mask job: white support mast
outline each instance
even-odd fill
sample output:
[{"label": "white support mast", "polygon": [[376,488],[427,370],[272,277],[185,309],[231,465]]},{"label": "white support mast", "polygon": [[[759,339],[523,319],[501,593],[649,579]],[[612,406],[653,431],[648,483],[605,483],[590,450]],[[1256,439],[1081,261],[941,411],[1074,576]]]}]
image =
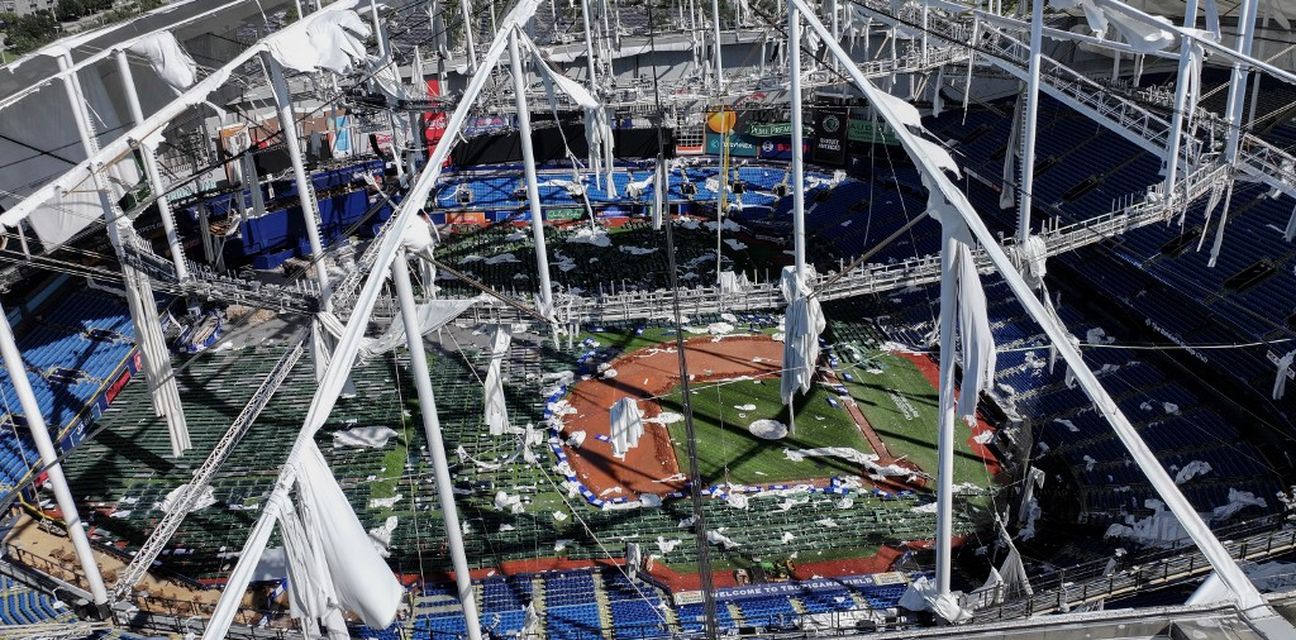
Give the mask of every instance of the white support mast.
[{"label": "white support mast", "polygon": [[[1068,330],[1047,311],[996,239],[955,184],[931,160],[919,146],[915,134],[909,131],[889,104],[877,104],[878,112],[894,130],[903,147],[939,192],[958,213],[991,262],[1030,316],[1041,326],[1049,340],[1073,372],[1082,389],[1094,404],[1098,414],[1106,418],[1134,461],[1147,477],[1160,498],[1183,526],[1188,535],[1236,598],[1235,602],[1244,617],[1268,638],[1286,638],[1296,636],[1296,630],[1272,609],[1184,495],[1112,397],[1103,387],[1071,340]],[[849,59],[838,43],[829,41],[829,52],[840,60],[856,86],[871,100],[880,92]],[[804,13],[807,21],[821,38],[828,40],[830,33],[815,17],[805,0],[788,0]]]},{"label": "white support mast", "polygon": [[1030,42],[1030,56],[1026,89],[1025,119],[1022,123],[1013,125],[1021,127],[1021,155],[1018,220],[1016,235],[1018,246],[1024,248],[1030,235],[1031,213],[1033,202],[1033,182],[1035,161],[1036,129],[1039,100],[1040,69],[1042,50],[1043,11],[1045,0],[1033,0]]},{"label": "white support mast", "polygon": [[465,53],[467,60],[467,69],[470,76],[476,73],[477,67],[476,61],[477,55],[474,41],[473,26],[471,18],[470,0],[460,0],[460,4],[463,22],[463,30],[465,38]]},{"label": "white support mast", "polygon": [[[1191,61],[1191,53],[1193,46],[1191,39],[1181,36],[1181,46],[1176,79],[1176,88],[1166,152],[1166,179],[1164,191],[1168,198],[1173,195],[1176,183],[1181,152],[1180,148],[1188,88],[1187,78]],[[1184,18],[1184,29],[1195,29],[1198,10],[1198,0],[1187,0]]]},{"label": "white support mast", "polygon": [[[295,116],[293,110],[290,90],[280,64],[269,52],[263,52],[261,56],[270,80],[281,133],[290,161],[310,251],[313,270],[320,292],[320,312],[327,313],[332,311],[331,286],[328,275],[329,262],[323,250],[319,227],[320,221],[315,191],[309,175],[306,171],[297,134]],[[321,322],[315,319],[312,323],[313,337],[310,341],[316,382],[322,379],[328,362],[329,337]],[[396,163],[400,163],[398,153],[394,153]],[[383,42],[382,35],[378,33],[379,44]],[[397,142],[393,136],[393,151]]]},{"label": "white support mast", "polygon": [[[588,81],[590,89],[592,95],[599,95],[597,84],[596,64],[590,13],[590,0],[581,0],[581,6],[585,40]],[[587,141],[588,154],[587,169],[597,182],[599,178],[598,164],[600,160],[597,156],[597,151],[591,139]]]},{"label": "white support mast", "polygon": [[957,417],[955,413],[955,326],[957,314],[958,268],[959,242],[943,229],[941,260],[940,308],[939,401],[937,485],[936,550],[936,579],[938,596],[948,596],[951,592],[951,573],[953,530],[953,505],[955,430]]},{"label": "white support mast", "polygon": [[[176,383],[170,365],[169,354],[161,333],[161,327],[150,281],[134,265],[129,257],[137,241],[131,223],[117,205],[102,174],[94,171],[92,181],[100,201],[108,237],[121,263],[125,295],[144,363],[146,380],[150,387],[150,398],[155,415],[164,418],[167,423],[173,456],[178,457],[192,447]],[[73,62],[68,52],[58,58],[60,71],[70,71],[61,78],[83,151],[91,159],[99,149],[78,75],[73,69]]]},{"label": "white support mast", "polygon": [[720,4],[720,0],[712,0],[713,34],[714,50],[713,54],[715,73],[715,88],[718,95],[723,95],[724,79],[723,80],[724,73],[722,61],[721,28],[719,8]]},{"label": "white support mast", "polygon": [[[1234,61],[1226,110],[1226,116],[1229,127],[1227,136],[1225,160],[1232,166],[1236,163],[1238,148],[1241,136],[1242,117],[1248,70],[1239,59]],[[1237,22],[1237,52],[1243,56],[1250,56],[1253,42],[1258,5],[1258,0],[1243,0]]]},{"label": "white support mast", "polygon": [[543,219],[538,191],[538,184],[531,132],[530,117],[526,95],[527,83],[522,68],[516,29],[511,29],[508,35],[509,52],[520,141],[526,186],[540,287],[541,310],[544,315],[551,318],[554,311]]},{"label": "white support mast", "polygon": [[320,236],[318,206],[313,185],[306,172],[296,128],[296,122],[289,88],[280,63],[269,52],[263,52],[262,57],[269,75],[280,129],[293,171],[293,176],[304,220],[307,237],[312,256],[315,278],[320,288],[322,310],[331,310],[331,287],[327,271],[327,264]]},{"label": "white support mast", "polygon": [[68,534],[85,577],[94,603],[101,618],[108,616],[108,596],[106,588],[60,462],[46,423],[35,396],[11,327],[2,307],[0,307],[0,353],[18,399],[34,443],[40,455],[41,463],[67,527]]},{"label": "white support mast", "polygon": [[[164,191],[166,185],[161,180],[154,147],[141,142],[139,149],[151,193],[157,196],[156,204],[176,272],[177,279],[182,282],[189,278],[187,263],[178,235],[173,213],[167,196]],[[127,56],[125,50],[119,50],[114,54],[134,126],[144,123],[144,119],[137,91]]]},{"label": "white support mast", "polygon": [[436,481],[438,503],[441,508],[450,556],[455,576],[458,597],[462,606],[468,640],[482,640],[481,627],[464,545],[463,533],[454,497],[454,490],[424,347],[424,338],[410,278],[406,253],[402,248],[391,265],[393,281],[399,303],[410,359],[410,372],[414,379],[417,390],[421,416]]},{"label": "white support mast", "polygon": [[792,210],[793,214],[794,253],[797,277],[804,283],[807,276],[805,244],[804,201],[804,134],[802,126],[801,53],[801,19],[795,5],[789,0],[788,5],[788,62],[791,150],[791,173],[793,204]]}]

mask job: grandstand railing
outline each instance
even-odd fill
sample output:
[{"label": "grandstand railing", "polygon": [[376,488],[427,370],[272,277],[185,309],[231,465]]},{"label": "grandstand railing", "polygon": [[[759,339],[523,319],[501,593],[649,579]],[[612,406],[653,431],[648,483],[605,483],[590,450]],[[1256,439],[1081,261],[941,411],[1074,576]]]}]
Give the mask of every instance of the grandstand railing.
[{"label": "grandstand railing", "polygon": [[[1190,541],[1185,540],[1169,550],[1157,551],[1121,562],[1119,566],[1109,570],[1110,560],[1105,559],[1059,570],[1052,576],[1032,578],[1033,594],[1025,598],[999,603],[988,600],[967,602],[975,609],[978,620],[1014,619],[1061,611],[1173,585],[1210,573],[1214,569]],[[1225,538],[1224,545],[1234,560],[1245,561],[1264,560],[1296,551],[1296,529],[1282,527],[1286,518],[1281,513],[1215,531],[1218,537]]]},{"label": "grandstand railing", "polygon": [[[1131,90],[1098,81],[1053,59],[1043,56],[1041,72],[1042,90],[1084,112],[1153,154],[1164,155],[1169,143],[1171,123],[1159,114],[1149,111],[1141,101],[1165,108],[1172,108],[1174,103],[1164,104],[1166,93]],[[1238,169],[1289,195],[1296,198],[1296,156],[1244,131],[1239,145]],[[1024,74],[1031,58],[1029,45],[1001,29],[989,28],[982,31],[981,45],[989,48],[988,60],[1011,75]],[[1231,126],[1226,120],[1198,105],[1191,115],[1193,124],[1210,134],[1207,140],[1185,135],[1181,140],[1180,154],[1199,166],[1208,148],[1227,137]],[[928,12],[927,29],[956,42],[967,42],[965,25],[937,11]],[[918,10],[912,7],[895,12],[886,0],[861,0],[861,4],[873,12],[912,24],[920,20]]]},{"label": "grandstand railing", "polygon": [[[1186,175],[1179,188],[1168,196],[1162,184],[1155,185],[1143,192],[1117,200],[1109,213],[1048,230],[1041,234],[1050,256],[1070,251],[1114,237],[1131,230],[1170,219],[1191,202],[1222,186],[1228,175],[1228,166],[1213,161],[1210,156],[1197,169]],[[939,255],[929,255],[891,264],[866,264],[838,278],[833,272],[820,275],[813,286],[824,301],[848,298],[937,282],[940,276]],[[651,319],[673,302],[671,290],[617,290],[613,288],[587,297],[559,295],[554,306],[560,317],[569,320],[604,322]],[[777,309],[785,305],[778,283],[768,279],[754,282],[747,291],[727,292],[714,285],[681,288],[679,293],[682,313],[694,315],[727,311],[740,312]],[[490,322],[522,320],[512,308],[496,305],[474,307],[474,320]],[[991,266],[982,249],[975,252],[979,270],[989,270]],[[1014,239],[1004,239],[1004,247],[1011,248]],[[830,287],[822,287],[831,278],[837,278]]]},{"label": "grandstand railing", "polygon": [[[204,630],[213,605],[155,597],[136,599],[140,607],[128,609],[115,609],[112,614],[114,622],[123,627],[183,635],[192,633],[200,635]],[[239,609],[225,637],[252,640],[268,639],[283,640],[297,640],[305,637],[296,627],[296,623],[284,611],[278,614],[248,609]]]},{"label": "grandstand railing", "polygon": [[[52,592],[61,591],[74,591],[75,595],[89,602],[90,596],[85,586],[84,574],[76,563],[56,563],[11,543],[5,543],[4,548],[5,563],[0,563],[0,574],[8,575],[25,584],[36,584],[42,589]],[[14,567],[26,568],[25,572],[15,569]]]}]

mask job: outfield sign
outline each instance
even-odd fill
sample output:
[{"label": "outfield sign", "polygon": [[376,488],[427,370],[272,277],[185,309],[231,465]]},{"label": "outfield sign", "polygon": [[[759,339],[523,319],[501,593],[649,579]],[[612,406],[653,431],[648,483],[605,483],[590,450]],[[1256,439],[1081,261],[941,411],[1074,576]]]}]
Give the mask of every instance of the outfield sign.
[{"label": "outfield sign", "polygon": [[852,118],[848,120],[847,131],[847,140],[855,142],[875,143],[889,145],[899,145],[899,139],[887,123]]},{"label": "outfield sign", "polygon": [[[777,137],[791,137],[791,122],[751,122],[746,125],[744,133],[748,136],[760,138]],[[811,136],[815,133],[812,126],[803,125],[803,133],[807,136]]]},{"label": "outfield sign", "polygon": [[[886,585],[904,584],[909,581],[902,572],[889,572],[880,574],[849,576],[834,578],[824,578],[802,581],[745,585],[741,586],[715,589],[716,600],[734,600],[769,597],[794,597],[819,590],[839,590],[843,587],[865,588]],[[676,605],[695,604],[703,602],[703,596],[701,590],[679,591],[672,595]]]},{"label": "outfield sign", "polygon": [[577,207],[566,207],[562,208],[557,208],[547,209],[544,214],[545,219],[555,221],[563,221],[576,220],[582,218],[585,214],[585,209]]}]

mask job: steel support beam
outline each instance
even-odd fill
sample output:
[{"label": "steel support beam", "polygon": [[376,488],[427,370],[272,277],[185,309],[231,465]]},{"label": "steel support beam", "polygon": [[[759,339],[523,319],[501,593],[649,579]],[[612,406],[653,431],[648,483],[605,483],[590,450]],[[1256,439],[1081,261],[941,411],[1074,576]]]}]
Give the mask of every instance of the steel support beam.
[{"label": "steel support beam", "polygon": [[787,47],[788,59],[791,159],[791,173],[793,204],[792,208],[793,216],[794,251],[795,265],[798,278],[804,282],[807,276],[805,239],[804,146],[804,134],[802,122],[803,98],[801,84],[801,22],[800,15],[793,3],[789,1],[787,19],[788,43]]},{"label": "steel support beam", "polygon": [[[1188,86],[1186,80],[1190,69],[1192,42],[1189,38],[1181,38],[1176,87],[1166,154],[1166,179],[1164,192],[1168,195],[1173,194],[1178,176],[1178,172],[1181,153],[1180,147],[1183,134],[1184,112],[1186,107]],[[1187,0],[1184,18],[1184,29],[1194,29],[1196,25],[1198,6],[1198,0]],[[1200,91],[1200,86],[1196,89]]]},{"label": "steel support beam", "polygon": [[508,41],[511,72],[515,97],[519,134],[531,223],[540,288],[541,312],[552,319],[554,310],[543,218],[538,190],[538,181],[534,155],[530,117],[526,95],[527,83],[523,74],[516,30],[508,32]]},{"label": "steel support beam", "polygon": [[464,615],[468,640],[482,640],[481,627],[464,545],[463,533],[454,497],[454,488],[436,406],[424,345],[424,340],[410,278],[406,254],[402,249],[390,267],[400,309],[400,315],[404,326],[410,361],[410,372],[415,381],[421,416],[436,481],[437,495],[447,537],[447,544],[455,578],[458,596]]},{"label": "steel support beam", "polygon": [[1033,202],[1033,183],[1037,134],[1036,127],[1038,116],[1041,56],[1044,0],[1033,0],[1030,42],[1030,57],[1026,87],[1025,119],[1021,125],[1021,155],[1018,220],[1016,235],[1018,244],[1024,248],[1030,233],[1031,213]]}]

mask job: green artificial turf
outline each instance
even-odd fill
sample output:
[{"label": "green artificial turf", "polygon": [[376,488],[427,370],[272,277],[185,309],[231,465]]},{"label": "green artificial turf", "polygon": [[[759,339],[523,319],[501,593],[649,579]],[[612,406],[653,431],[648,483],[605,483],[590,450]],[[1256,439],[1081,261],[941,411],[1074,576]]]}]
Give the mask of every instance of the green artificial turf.
[{"label": "green artificial turf", "polygon": [[[826,398],[836,396],[833,392],[816,384],[808,395],[798,397],[796,407],[797,432],[781,440],[766,440],[751,434],[747,426],[757,419],[772,419],[788,424],[788,411],[779,400],[779,378],[771,377],[762,381],[742,380],[719,385],[712,383],[695,385],[692,397],[692,406],[698,450],[700,472],[706,484],[726,481],[739,484],[763,484],[813,479],[861,473],[858,465],[839,458],[815,457],[793,462],[785,457],[784,450],[829,447],[848,447],[867,453],[873,451],[847,412],[829,405]],[[686,427],[681,420],[669,426],[680,468],[687,468]],[[661,400],[663,412],[683,413],[680,390]],[[739,410],[736,406],[755,405],[756,410]]]},{"label": "green artificial turf", "polygon": [[[938,394],[923,374],[913,363],[901,356],[882,352],[868,353],[868,362],[849,369],[856,382],[844,382],[872,427],[893,455],[910,460],[933,476],[937,468],[937,454]],[[955,440],[956,450],[954,461],[956,483],[968,482],[981,487],[991,487],[993,482],[982,460],[972,452],[969,442],[972,430],[960,419],[956,424]]]},{"label": "green artificial turf", "polygon": [[632,327],[607,327],[603,331],[593,332],[584,332],[577,335],[577,340],[582,341],[588,338],[592,338],[602,347],[612,347],[620,349],[620,354],[628,354],[640,349],[650,347],[661,347],[663,343],[669,342],[673,344],[676,338],[673,331],[664,327],[645,327],[641,334],[636,335],[636,329]]}]

